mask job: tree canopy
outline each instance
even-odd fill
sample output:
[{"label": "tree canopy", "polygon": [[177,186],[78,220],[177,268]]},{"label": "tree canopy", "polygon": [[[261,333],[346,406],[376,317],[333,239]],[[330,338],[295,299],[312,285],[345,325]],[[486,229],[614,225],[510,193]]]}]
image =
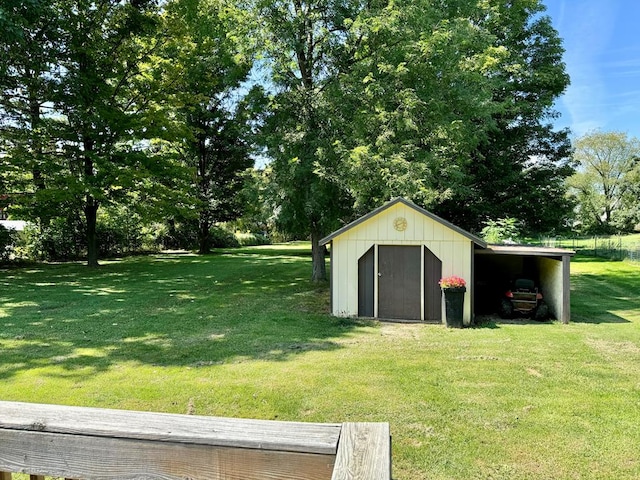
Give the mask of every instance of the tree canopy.
[{"label": "tree canopy", "polygon": [[[5,59],[0,65],[0,135],[1,189],[21,199],[24,214],[45,228],[58,216],[80,217],[86,229],[89,265],[97,265],[96,223],[99,208],[131,208],[148,217],[197,223],[200,252],[209,251],[211,227],[239,216],[248,200],[269,205],[247,209],[259,220],[237,224],[265,224],[266,217],[289,236],[313,240],[313,280],[325,279],[324,252],[318,240],[338,227],[395,196],[405,197],[463,227],[479,233],[483,225],[509,217],[526,233],[555,231],[565,225],[573,203],[566,196],[566,178],[573,173],[568,132],[555,130],[553,103],[568,85],[561,42],[539,0],[433,1],[291,0],[166,0],[31,0],[20,2],[8,0],[0,7],[0,47]],[[244,173],[256,153],[270,165],[260,175]],[[261,188],[259,194],[249,194],[249,188]]]},{"label": "tree canopy", "polygon": [[571,194],[575,197],[577,204],[577,219],[581,229],[588,232],[605,233],[631,231],[640,221],[640,207],[638,203],[640,183],[640,140],[623,132],[611,132],[595,131],[578,138],[574,143],[574,158],[579,165],[578,171],[568,179]]}]

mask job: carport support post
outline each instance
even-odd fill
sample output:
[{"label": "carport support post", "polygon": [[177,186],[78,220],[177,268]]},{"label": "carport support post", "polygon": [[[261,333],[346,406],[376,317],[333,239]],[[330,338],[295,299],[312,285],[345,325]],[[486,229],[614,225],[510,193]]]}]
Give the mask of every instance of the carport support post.
[{"label": "carport support post", "polygon": [[562,257],[562,316],[561,320],[563,324],[568,324],[570,319],[570,256],[564,254]]}]

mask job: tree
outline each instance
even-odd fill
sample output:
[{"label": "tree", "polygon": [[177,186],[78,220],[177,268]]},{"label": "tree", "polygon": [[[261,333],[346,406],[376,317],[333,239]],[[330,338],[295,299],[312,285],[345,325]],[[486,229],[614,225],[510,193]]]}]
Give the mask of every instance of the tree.
[{"label": "tree", "polygon": [[158,179],[181,177],[174,163],[154,154],[149,141],[164,131],[166,122],[158,108],[157,72],[149,61],[160,40],[156,37],[160,10],[154,0],[59,0],[43,2],[30,0],[29,5],[39,8],[13,8],[13,24],[18,26],[19,41],[15,48],[5,42],[2,47],[10,53],[2,78],[4,119],[2,137],[7,149],[8,162],[22,182],[12,181],[13,185],[23,185],[25,204],[32,217],[38,219],[43,227],[55,216],[73,218],[82,215],[86,229],[88,266],[97,266],[99,253],[96,225],[99,206],[111,203],[135,203],[140,192],[151,191],[159,197]]},{"label": "tree", "polygon": [[165,93],[170,95],[180,132],[175,145],[183,162],[196,173],[191,191],[198,215],[198,233],[199,253],[209,253],[211,246],[210,229],[215,223],[233,220],[242,212],[238,194],[243,186],[242,173],[253,164],[248,138],[250,130],[251,111],[243,101],[240,91],[241,84],[246,80],[252,66],[252,57],[248,47],[249,27],[245,13],[231,2],[219,0],[176,0],[167,4],[165,18],[170,38],[163,49],[164,61],[168,63]]},{"label": "tree", "polygon": [[637,197],[640,150],[640,140],[634,137],[629,138],[626,133],[594,131],[579,138],[574,142],[574,158],[579,164],[578,172],[568,179],[568,185],[577,202],[577,216],[582,228],[587,231],[607,233],[614,231],[630,231],[640,220]]},{"label": "tree", "polygon": [[393,2],[379,16],[367,18],[358,25],[364,35],[358,54],[363,59],[356,68],[360,71],[345,90],[354,92],[356,115],[351,123],[357,127],[352,144],[348,146],[351,184],[360,212],[366,211],[393,196],[403,195],[470,230],[479,231],[485,220],[511,216],[521,221],[526,231],[559,228],[570,211],[570,203],[566,201],[564,180],[571,172],[567,131],[553,131],[553,102],[569,83],[564,69],[561,42],[547,17],[540,16],[543,6],[536,0],[519,0],[512,2]]},{"label": "tree", "polygon": [[491,102],[493,69],[501,62],[504,52],[493,47],[491,34],[473,24],[470,17],[477,7],[468,2],[401,1],[359,18],[352,28],[353,36],[358,38],[356,56],[359,60],[352,75],[343,78],[344,90],[350,94],[349,106],[354,114],[349,124],[354,126],[350,144],[343,145],[348,153],[350,188],[355,196],[357,209],[362,213],[395,196],[404,196],[423,206],[432,208],[451,198],[459,198],[461,189],[468,189],[469,179],[465,173],[472,153],[480,141],[486,138],[496,105]]},{"label": "tree", "polygon": [[568,87],[569,79],[562,61],[562,42],[547,16],[541,15],[545,7],[537,0],[517,0],[512,2],[490,1],[470,16],[473,24],[487,32],[492,38],[490,48],[501,52],[501,56],[485,73],[494,108],[485,130],[486,136],[479,141],[463,171],[466,186],[458,190],[457,194],[435,207],[435,212],[468,229],[475,230],[486,219],[513,217],[521,221],[524,233],[546,232],[563,228],[571,212],[572,205],[566,198],[565,179],[573,173],[568,136],[568,131],[555,131],[551,122],[557,115],[553,108],[554,101]]},{"label": "tree", "polygon": [[[344,72],[344,65],[339,64],[342,57],[349,24],[361,8],[358,2],[343,0],[266,0],[258,2],[258,12],[265,26],[264,35],[272,82],[275,90],[264,126],[262,139],[273,162],[272,183],[277,192],[278,214],[277,221],[279,228],[298,237],[311,236],[313,262],[312,281],[326,280],[325,250],[319,244],[319,240],[337,226],[340,218],[350,212],[351,200],[343,185],[335,180],[335,172],[339,170],[341,161],[334,144],[340,137],[339,97],[332,95],[337,76]],[[330,177],[323,172],[333,172]]]},{"label": "tree", "polygon": [[154,37],[158,23],[155,0],[132,0],[125,2],[114,0],[95,1],[62,1],[63,8],[60,13],[64,29],[64,53],[61,63],[64,70],[55,104],[64,119],[59,135],[64,141],[64,154],[70,159],[68,172],[62,180],[70,195],[81,200],[81,207],[86,220],[87,236],[87,260],[89,266],[98,266],[98,252],[96,232],[97,213],[101,204],[122,197],[155,167],[139,144],[147,135],[151,102],[155,93],[149,86],[147,75],[150,55],[155,47]]},{"label": "tree", "polygon": [[[3,167],[0,177],[0,186],[5,193],[11,193],[23,201],[28,197],[33,207],[33,219],[46,219],[51,215],[47,212],[48,206],[39,196],[45,188],[44,177],[50,168],[51,153],[55,144],[48,135],[51,122],[51,106],[57,63],[61,53],[60,34],[55,7],[49,0],[8,1],[0,7],[0,50],[3,60],[0,65],[0,155]],[[14,197],[13,204],[19,199]]]}]

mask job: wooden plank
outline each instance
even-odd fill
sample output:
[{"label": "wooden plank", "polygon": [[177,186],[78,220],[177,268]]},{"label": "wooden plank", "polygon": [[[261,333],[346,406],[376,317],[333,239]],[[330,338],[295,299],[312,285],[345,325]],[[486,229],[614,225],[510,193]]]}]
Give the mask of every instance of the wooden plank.
[{"label": "wooden plank", "polygon": [[45,473],[50,476],[72,478],[88,478],[99,480],[151,478],[165,480],[191,479],[226,480],[234,479],[259,480],[289,479],[294,480],[329,480],[332,474],[335,456],[327,455],[236,448],[189,444],[173,444],[169,442],[100,437],[54,433],[0,429],[0,470],[33,473]]},{"label": "wooden plank", "polygon": [[30,480],[45,480],[45,477],[42,475],[30,475]]},{"label": "wooden plank", "polygon": [[388,423],[345,423],[343,425],[333,472],[331,480],[391,480],[391,440],[389,427]]},{"label": "wooden plank", "polygon": [[4,472],[0,471],[0,480],[12,480],[12,474],[8,472]]},{"label": "wooden plank", "polygon": [[341,426],[337,424],[320,424],[297,422],[281,422],[261,420],[237,419],[103,409],[0,401],[0,428],[6,429],[135,439],[270,450],[335,455]]}]

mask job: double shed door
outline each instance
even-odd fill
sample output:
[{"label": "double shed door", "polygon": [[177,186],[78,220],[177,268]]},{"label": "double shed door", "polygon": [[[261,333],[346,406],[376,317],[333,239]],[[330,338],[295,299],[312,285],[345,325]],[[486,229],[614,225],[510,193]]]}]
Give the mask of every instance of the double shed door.
[{"label": "double shed door", "polygon": [[378,309],[377,314],[378,318],[413,320],[421,320],[424,304],[424,320],[441,321],[441,294],[438,282],[441,276],[442,263],[427,247],[416,246],[379,245],[378,250],[377,272],[375,266],[375,250],[373,246],[359,261],[359,316],[375,317],[374,307],[375,297],[375,277],[377,273],[377,298]]}]

